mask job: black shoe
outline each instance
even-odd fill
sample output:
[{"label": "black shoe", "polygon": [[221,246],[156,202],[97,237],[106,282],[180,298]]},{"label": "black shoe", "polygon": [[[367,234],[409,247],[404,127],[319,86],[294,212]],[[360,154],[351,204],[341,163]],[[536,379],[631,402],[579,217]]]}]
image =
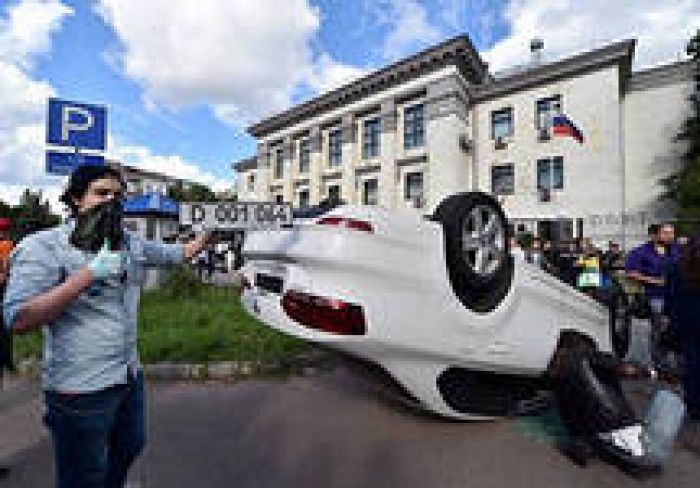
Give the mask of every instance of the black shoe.
[{"label": "black shoe", "polygon": [[9,468],[4,466],[0,466],[0,479],[5,478],[9,475],[10,470]]}]

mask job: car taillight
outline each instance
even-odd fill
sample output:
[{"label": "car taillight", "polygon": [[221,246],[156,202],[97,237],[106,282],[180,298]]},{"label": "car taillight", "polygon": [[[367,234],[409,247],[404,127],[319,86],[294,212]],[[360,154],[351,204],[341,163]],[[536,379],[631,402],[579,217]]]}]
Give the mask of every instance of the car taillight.
[{"label": "car taillight", "polygon": [[331,216],[325,217],[317,221],[317,225],[326,225],[343,227],[349,229],[362,231],[370,233],[373,233],[373,227],[371,223],[366,221],[336,216]]},{"label": "car taillight", "polygon": [[291,290],[285,293],[282,302],[283,309],[291,319],[307,327],[331,333],[342,335],[363,335],[366,331],[365,319],[362,307],[336,299],[317,296],[297,291]]}]

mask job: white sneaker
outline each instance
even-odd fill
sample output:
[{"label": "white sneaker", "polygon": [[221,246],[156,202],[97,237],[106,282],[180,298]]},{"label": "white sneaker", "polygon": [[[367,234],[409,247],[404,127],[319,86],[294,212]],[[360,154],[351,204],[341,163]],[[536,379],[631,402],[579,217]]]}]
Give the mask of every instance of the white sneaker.
[{"label": "white sneaker", "polygon": [[606,433],[601,433],[597,435],[604,440],[611,443],[618,448],[623,450],[634,456],[643,457],[645,452],[642,440],[642,427],[640,424],[629,426]]}]

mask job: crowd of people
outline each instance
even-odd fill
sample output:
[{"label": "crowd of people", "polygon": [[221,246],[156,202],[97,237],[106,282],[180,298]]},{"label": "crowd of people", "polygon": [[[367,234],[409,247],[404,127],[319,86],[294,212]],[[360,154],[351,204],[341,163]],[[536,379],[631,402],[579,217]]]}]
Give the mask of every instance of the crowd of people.
[{"label": "crowd of people", "polygon": [[584,289],[608,286],[618,273],[625,270],[625,256],[618,242],[609,240],[608,249],[604,251],[594,246],[589,238],[585,238],[555,243],[551,241],[543,241],[537,238],[532,239],[528,245],[513,238],[511,242],[511,252],[516,256],[558,277],[563,281],[575,287]]},{"label": "crowd of people", "polygon": [[[609,241],[606,250],[599,249],[587,238],[556,244],[534,238],[528,245],[511,240],[511,251],[513,255],[543,269],[594,298],[604,297],[606,290],[616,287],[625,293],[636,316],[649,319],[649,336],[643,343],[648,344],[648,364],[644,364],[653,376],[661,374],[668,379],[681,378],[693,447],[700,453],[700,322],[700,236],[689,238],[677,238],[675,226],[669,222],[649,226],[647,241],[625,253],[618,242]],[[640,330],[633,330],[632,334],[638,334]]]}]

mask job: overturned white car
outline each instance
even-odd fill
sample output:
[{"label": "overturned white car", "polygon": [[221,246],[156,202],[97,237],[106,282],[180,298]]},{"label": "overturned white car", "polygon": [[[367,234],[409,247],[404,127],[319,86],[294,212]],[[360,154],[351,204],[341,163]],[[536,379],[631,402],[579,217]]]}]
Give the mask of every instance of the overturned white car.
[{"label": "overturned white car", "polygon": [[488,418],[513,412],[539,388],[552,369],[556,354],[564,348],[583,347],[606,352],[613,351],[613,343],[628,340],[620,336],[611,309],[530,264],[510,257],[506,216],[492,196],[481,193],[463,193],[446,198],[430,218],[373,207],[340,206],[292,228],[249,233],[242,251],[246,261],[242,271],[246,285],[242,299],[247,311],[275,329],[306,340],[332,347],[379,365],[427,410],[452,418],[463,419]]}]

